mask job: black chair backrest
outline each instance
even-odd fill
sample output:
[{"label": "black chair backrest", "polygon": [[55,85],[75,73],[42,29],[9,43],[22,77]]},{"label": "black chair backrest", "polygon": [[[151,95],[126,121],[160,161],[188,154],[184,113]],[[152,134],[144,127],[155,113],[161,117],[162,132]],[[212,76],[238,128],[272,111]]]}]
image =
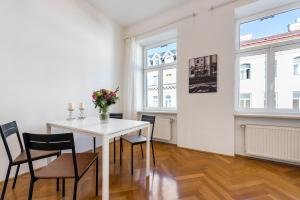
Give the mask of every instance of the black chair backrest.
[{"label": "black chair backrest", "polygon": [[119,119],[123,119],[123,113],[110,113],[109,116],[110,114],[110,118]]},{"label": "black chair backrest", "polygon": [[76,157],[75,145],[74,140],[73,133],[55,134],[39,134],[23,133],[23,136],[26,152],[28,159],[29,166],[30,172],[32,177],[34,177],[34,172],[30,150],[52,151],[55,150],[72,150],[73,163],[75,175],[75,177],[78,177],[78,171]]},{"label": "black chair backrest", "polygon": [[141,121],[149,122],[152,126],[151,135],[151,141],[153,139],[153,135],[155,122],[156,117],[155,116],[143,115],[142,116]]},{"label": "black chair backrest", "polygon": [[23,144],[22,144],[19,132],[17,125],[18,124],[14,121],[0,126],[0,131],[1,137],[3,141],[5,147],[9,160],[10,164],[13,161],[12,158],[11,154],[7,140],[7,137],[12,136],[10,135],[16,134],[17,136],[18,142],[22,153],[24,151]]}]

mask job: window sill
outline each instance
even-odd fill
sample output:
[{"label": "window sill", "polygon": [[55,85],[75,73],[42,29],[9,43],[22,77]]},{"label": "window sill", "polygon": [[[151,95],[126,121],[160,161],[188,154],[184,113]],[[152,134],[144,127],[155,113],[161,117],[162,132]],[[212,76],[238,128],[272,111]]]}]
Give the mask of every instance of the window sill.
[{"label": "window sill", "polygon": [[299,119],[300,121],[300,114],[268,114],[264,113],[266,114],[260,113],[243,113],[237,112],[239,113],[234,113],[234,117],[240,117],[257,118],[263,118],[280,119],[294,119],[298,120]]},{"label": "window sill", "polygon": [[177,115],[177,111],[158,111],[152,110],[154,111],[150,110],[145,110],[147,111],[139,111],[136,113],[141,114],[158,114],[173,115]]}]

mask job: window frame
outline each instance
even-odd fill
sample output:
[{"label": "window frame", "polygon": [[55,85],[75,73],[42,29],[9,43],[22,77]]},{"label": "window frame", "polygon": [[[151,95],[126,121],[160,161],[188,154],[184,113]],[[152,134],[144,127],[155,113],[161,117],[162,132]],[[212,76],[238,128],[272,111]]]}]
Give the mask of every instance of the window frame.
[{"label": "window frame", "polygon": [[[143,47],[143,110],[146,111],[177,111],[177,107],[178,103],[177,102],[178,97],[177,88],[177,70],[178,56],[176,52],[176,61],[172,63],[165,63],[160,65],[154,66],[148,66],[147,63],[147,50],[161,46],[169,44],[176,43],[176,50],[178,53],[177,48],[177,39],[175,38],[173,39],[167,40],[159,42],[154,44],[148,45]],[[163,70],[167,70],[168,69],[176,69],[176,107],[166,108],[163,104]],[[151,72],[152,71],[158,71],[159,76],[158,79],[158,107],[148,107],[147,104],[148,99],[147,96],[147,72]]]},{"label": "window frame", "polygon": [[[254,114],[252,113],[285,114],[300,114],[299,110],[291,109],[278,109],[275,104],[276,102],[275,85],[276,69],[275,62],[276,64],[275,53],[278,51],[290,50],[291,49],[300,48],[300,39],[291,40],[270,44],[240,49],[240,24],[248,22],[262,18],[267,16],[274,15],[285,12],[295,9],[300,9],[300,3],[295,3],[279,8],[271,10],[247,17],[236,20],[236,40],[235,44],[236,48],[235,59],[236,57],[235,66],[235,110],[237,113]],[[239,102],[240,92],[240,58],[247,56],[256,55],[260,52],[265,52],[266,56],[266,72],[265,93],[266,97],[265,101],[265,105],[263,109],[253,108],[248,109],[240,108]]]}]

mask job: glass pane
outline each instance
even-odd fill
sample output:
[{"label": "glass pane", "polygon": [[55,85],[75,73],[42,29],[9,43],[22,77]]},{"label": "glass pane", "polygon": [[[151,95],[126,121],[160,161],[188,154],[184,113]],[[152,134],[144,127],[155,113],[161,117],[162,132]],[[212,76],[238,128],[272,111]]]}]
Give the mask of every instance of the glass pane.
[{"label": "glass pane", "polygon": [[255,46],[259,46],[267,44],[275,43],[289,40],[298,39],[300,38],[299,34],[300,28],[300,9],[290,10],[290,11],[269,16],[259,19],[241,24],[240,27],[240,48],[247,48]]},{"label": "glass pane", "polygon": [[300,77],[298,73],[299,69],[298,70],[299,63],[298,65],[300,54],[300,48],[295,49],[275,52],[275,58],[277,62],[277,75],[275,78],[275,82],[276,104],[276,108],[281,109],[299,109],[299,101],[300,81]]},{"label": "glass pane", "polygon": [[147,107],[158,107],[159,103],[158,102],[158,82],[159,72],[157,71],[150,71],[152,72],[147,72]]},{"label": "glass pane", "polygon": [[168,108],[175,108],[177,103],[176,89],[176,69],[165,69],[167,70],[163,70],[163,107]]},{"label": "glass pane", "polygon": [[239,98],[240,104],[240,108],[264,108],[265,102],[265,93],[266,59],[266,54],[259,54],[261,55],[248,56],[240,58],[240,93]]},{"label": "glass pane", "polygon": [[147,55],[147,67],[153,66],[157,66],[159,65],[172,63],[176,62],[177,58],[177,47],[176,43],[169,43],[171,44],[164,45],[150,49],[148,49],[146,53]]}]

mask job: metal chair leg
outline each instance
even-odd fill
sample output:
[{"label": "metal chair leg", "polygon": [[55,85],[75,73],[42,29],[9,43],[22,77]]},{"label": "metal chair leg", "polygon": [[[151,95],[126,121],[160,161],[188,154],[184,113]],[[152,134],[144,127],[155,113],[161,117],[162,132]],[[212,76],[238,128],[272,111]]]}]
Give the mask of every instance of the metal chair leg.
[{"label": "metal chair leg", "polygon": [[73,200],[76,200],[77,196],[77,193],[78,181],[79,180],[75,179],[74,186],[73,196]]},{"label": "metal chair leg", "polygon": [[133,145],[131,145],[131,173],[133,176]]},{"label": "metal chair leg", "polygon": [[98,157],[96,160],[96,196],[98,196],[98,170],[99,172],[98,165]]},{"label": "metal chair leg", "polygon": [[97,138],[93,137],[93,148],[94,154],[96,151],[96,139]]},{"label": "metal chair leg", "polygon": [[115,153],[116,155],[116,152],[115,139],[114,137],[114,164],[116,160]]},{"label": "metal chair leg", "polygon": [[1,200],[4,200],[5,195],[8,182],[11,169],[11,165],[10,164],[7,170],[5,181],[3,187],[1,195]]},{"label": "metal chair leg", "polygon": [[59,178],[57,178],[56,181],[56,191],[59,191]]},{"label": "metal chair leg", "polygon": [[154,148],[153,141],[151,141],[152,147],[152,152],[154,167],[155,165],[155,159]]},{"label": "metal chair leg", "polygon": [[122,164],[122,138],[120,138],[120,167]]},{"label": "metal chair leg", "polygon": [[141,149],[142,159],[143,157],[143,149],[142,144],[140,144],[141,148]]},{"label": "metal chair leg", "polygon": [[123,153],[123,141],[121,137],[120,139],[120,143],[122,150]]},{"label": "metal chair leg", "polygon": [[20,167],[20,165],[17,165],[17,167],[14,179],[12,187],[13,190],[15,187],[18,176],[19,171]]},{"label": "metal chair leg", "polygon": [[65,178],[63,178],[62,185],[62,196],[65,197]]},{"label": "metal chair leg", "polygon": [[35,180],[32,178],[31,178],[29,190],[28,200],[32,200],[33,191],[34,187]]}]

